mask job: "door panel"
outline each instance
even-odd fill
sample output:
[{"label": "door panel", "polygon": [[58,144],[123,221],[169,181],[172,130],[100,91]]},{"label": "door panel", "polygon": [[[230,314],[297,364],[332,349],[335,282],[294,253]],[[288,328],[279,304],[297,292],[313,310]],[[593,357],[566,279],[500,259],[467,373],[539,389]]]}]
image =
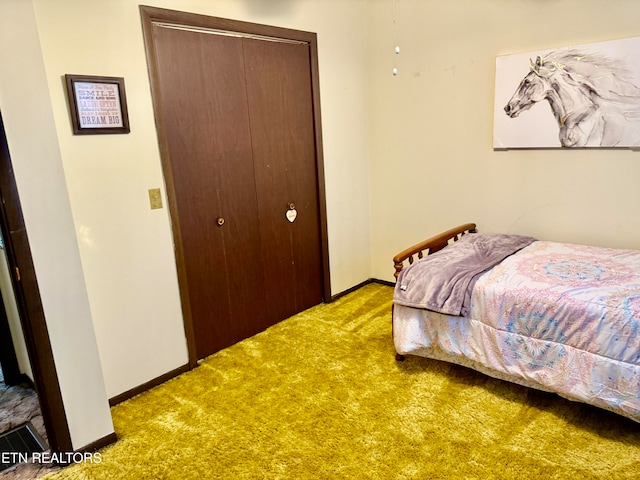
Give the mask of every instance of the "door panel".
[{"label": "door panel", "polygon": [[[322,301],[322,273],[318,195],[311,86],[309,48],[307,44],[275,42],[244,39],[244,52],[248,100],[259,210],[266,294],[268,298],[279,298],[277,302],[268,302],[268,314],[272,321],[281,320]],[[289,222],[285,216],[291,202],[295,205],[297,216],[294,222]]]},{"label": "door panel", "polygon": [[[330,296],[322,168],[316,36],[312,33],[141,6],[163,165],[176,248],[176,258],[191,367],[203,357],[257,332]],[[299,215],[292,224],[285,216],[292,201]],[[220,218],[225,219],[222,227],[216,222]]]},{"label": "door panel", "polygon": [[[252,157],[242,54],[242,42],[239,38],[205,34],[189,31],[156,27],[159,78],[166,135],[173,173],[174,186],[187,275],[189,300],[194,324],[198,359],[256,333],[254,328],[264,328],[266,316],[263,309],[264,291],[260,251],[250,246],[260,244]],[[224,219],[224,225],[218,225],[218,218]]]}]

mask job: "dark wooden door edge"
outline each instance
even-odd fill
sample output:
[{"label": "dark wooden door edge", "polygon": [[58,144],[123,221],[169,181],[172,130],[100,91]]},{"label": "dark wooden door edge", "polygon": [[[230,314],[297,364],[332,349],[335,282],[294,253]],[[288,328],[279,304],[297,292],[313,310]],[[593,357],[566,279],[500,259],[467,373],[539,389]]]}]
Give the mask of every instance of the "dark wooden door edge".
[{"label": "dark wooden door edge", "polygon": [[35,384],[50,447],[53,452],[67,452],[72,450],[72,444],[56,370],[44,313],[20,203],[1,114],[0,115],[0,193],[3,199],[0,210],[2,231],[9,268],[12,275],[13,286]]},{"label": "dark wooden door edge", "polygon": [[323,301],[330,302],[332,298],[331,291],[327,217],[324,163],[320,102],[319,68],[318,55],[317,37],[315,33],[309,41],[311,75],[313,104],[316,147],[318,194],[321,239],[323,279]]},{"label": "dark wooden door edge", "polygon": [[[167,202],[173,225],[179,225],[171,164],[168,153],[167,141],[164,136],[165,126],[161,110],[155,107],[160,104],[156,56],[153,35],[153,22],[228,31],[239,32],[245,34],[307,42],[310,48],[312,92],[315,129],[316,161],[322,253],[323,285],[323,301],[330,302],[331,298],[325,182],[322,145],[317,38],[315,33],[277,27],[153,7],[140,5],[141,18],[151,87],[161,160],[167,193]],[[188,350],[189,368],[193,370],[198,364],[194,327],[189,301],[184,260],[183,244],[179,229],[173,228],[177,270],[183,316]]]},{"label": "dark wooden door edge", "polygon": [[[20,384],[25,376],[21,373],[15,349],[11,331],[3,300],[4,294],[0,293],[0,364],[5,384],[11,386]],[[0,255],[5,254],[0,248]]]}]

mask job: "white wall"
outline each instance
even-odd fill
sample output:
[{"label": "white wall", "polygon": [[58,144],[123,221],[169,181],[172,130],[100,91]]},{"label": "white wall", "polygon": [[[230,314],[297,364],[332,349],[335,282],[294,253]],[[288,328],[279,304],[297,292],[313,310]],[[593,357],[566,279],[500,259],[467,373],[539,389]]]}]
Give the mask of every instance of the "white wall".
[{"label": "white wall", "polygon": [[372,277],[392,280],[392,257],[399,251],[427,237],[461,223],[477,222],[481,231],[531,234],[543,239],[640,249],[640,187],[640,152],[625,150],[528,150],[492,151],[492,139],[495,56],[630,37],[640,36],[640,3],[636,0],[554,0],[540,1],[458,0],[449,3],[436,0],[398,0],[397,33],[402,52],[395,59],[400,75],[391,76],[394,57],[393,1],[369,1],[370,10],[368,103],[370,110]]},{"label": "white wall", "polygon": [[[134,0],[33,0],[57,135],[97,342],[108,396],[113,397],[187,363],[187,355],[168,209],[150,210],[147,189],[161,187],[166,205],[138,3]],[[160,0],[147,3],[160,7],[316,32],[318,38],[332,292],[338,293],[370,277],[368,163],[367,157],[365,76],[366,70],[366,21],[364,0],[318,2],[294,0],[272,2],[237,0]],[[125,77],[131,133],[127,135],[73,136],[63,82],[64,73]]]},{"label": "white wall", "polygon": [[80,448],[113,432],[112,425],[79,254],[56,133],[32,4],[29,0],[0,1],[0,103],[10,152],[49,334],[73,447]]}]

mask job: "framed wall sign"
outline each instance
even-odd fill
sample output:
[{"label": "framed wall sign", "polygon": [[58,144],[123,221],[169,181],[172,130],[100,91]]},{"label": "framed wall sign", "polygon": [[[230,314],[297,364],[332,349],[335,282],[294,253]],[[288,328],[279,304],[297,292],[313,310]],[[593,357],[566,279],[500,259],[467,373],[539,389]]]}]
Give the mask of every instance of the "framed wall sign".
[{"label": "framed wall sign", "polygon": [[130,132],[124,83],[124,79],[120,77],[88,76],[67,74],[65,77],[73,130],[74,134],[121,134]]}]

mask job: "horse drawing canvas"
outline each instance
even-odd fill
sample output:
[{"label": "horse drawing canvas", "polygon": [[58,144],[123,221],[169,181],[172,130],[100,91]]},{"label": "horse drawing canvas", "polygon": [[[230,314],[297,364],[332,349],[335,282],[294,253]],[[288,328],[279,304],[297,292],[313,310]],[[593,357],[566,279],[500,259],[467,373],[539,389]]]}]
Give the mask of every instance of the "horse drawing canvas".
[{"label": "horse drawing canvas", "polygon": [[549,51],[500,56],[496,60],[496,74],[494,108],[494,126],[493,147],[497,149],[520,148],[536,148],[615,147],[640,148],[640,37],[562,48]]}]

